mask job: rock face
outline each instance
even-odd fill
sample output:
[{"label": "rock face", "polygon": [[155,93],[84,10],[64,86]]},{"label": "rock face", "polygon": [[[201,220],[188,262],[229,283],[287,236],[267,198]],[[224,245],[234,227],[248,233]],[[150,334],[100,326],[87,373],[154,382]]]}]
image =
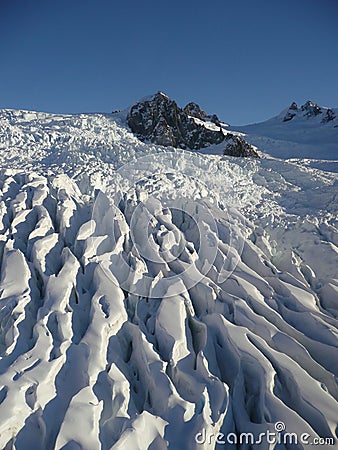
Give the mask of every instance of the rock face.
[{"label": "rock face", "polygon": [[[220,122],[216,115],[209,115],[196,104],[191,102],[182,110],[177,103],[161,92],[159,92],[152,97],[139,102],[132,106],[127,117],[127,121],[130,128],[138,137],[141,141],[149,141],[156,144],[164,146],[171,146],[184,149],[197,150],[226,141],[227,143],[223,154],[226,154],[228,146],[231,156],[258,156],[251,146],[242,139],[230,140],[224,133],[221,127]],[[203,122],[212,122],[212,126],[206,126],[193,119],[198,119]]]},{"label": "rock face", "polygon": [[208,115],[205,111],[201,109],[199,105],[193,102],[189,102],[184,108],[183,111],[187,114],[195,118],[197,118],[203,121],[209,121],[219,126],[220,126],[220,121],[216,114]]},{"label": "rock face", "polygon": [[197,118],[201,120],[205,120],[207,116],[207,113],[203,110],[201,109],[199,105],[193,102],[190,102],[184,107],[183,111],[187,114],[193,117]]},{"label": "rock face", "polygon": [[323,123],[327,123],[333,121],[336,117],[336,116],[334,112],[331,108],[327,109],[327,110],[325,115],[321,121]]},{"label": "rock face", "polygon": [[[164,94],[159,92],[150,99],[135,104],[131,109],[127,118],[128,124],[132,131],[142,140],[147,140],[159,145],[168,146],[172,146],[184,149],[198,149],[206,147],[213,144],[218,144],[224,140],[224,133],[220,130],[211,130],[195,122],[193,118],[188,115],[187,112],[178,107],[176,103]],[[203,117],[203,110],[198,110],[199,117]]]},{"label": "rock face", "polygon": [[297,103],[293,102],[289,108],[286,114],[283,119],[284,122],[288,122],[288,121],[292,120],[292,119],[296,114],[298,110],[298,108]]},{"label": "rock face", "polygon": [[235,135],[231,133],[228,133],[225,138],[226,146],[224,150],[224,155],[230,156],[245,157],[251,156],[249,157],[259,158],[259,156],[252,145],[251,145],[239,136]]},{"label": "rock face", "polygon": [[316,104],[309,100],[305,104],[301,106],[301,111],[305,113],[303,115],[308,118],[317,116],[318,115],[323,113],[323,112],[320,106]]}]

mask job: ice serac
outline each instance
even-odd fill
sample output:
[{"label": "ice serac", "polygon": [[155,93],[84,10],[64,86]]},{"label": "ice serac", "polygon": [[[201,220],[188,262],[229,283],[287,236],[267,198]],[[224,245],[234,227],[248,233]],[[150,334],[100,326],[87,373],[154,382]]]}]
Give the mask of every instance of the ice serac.
[{"label": "ice serac", "polygon": [[[152,142],[159,145],[168,146],[185,149],[198,150],[212,145],[216,145],[225,141],[226,137],[220,122],[216,115],[209,116],[196,103],[189,103],[183,110],[178,106],[176,102],[172,100],[163,93],[159,92],[153,96],[137,103],[131,107],[127,117],[127,121],[130,128],[141,140]],[[239,149],[239,145],[235,145],[230,149],[226,143],[224,150],[224,154],[232,156],[238,156],[243,157],[250,156],[259,157],[254,148],[248,144]]]}]

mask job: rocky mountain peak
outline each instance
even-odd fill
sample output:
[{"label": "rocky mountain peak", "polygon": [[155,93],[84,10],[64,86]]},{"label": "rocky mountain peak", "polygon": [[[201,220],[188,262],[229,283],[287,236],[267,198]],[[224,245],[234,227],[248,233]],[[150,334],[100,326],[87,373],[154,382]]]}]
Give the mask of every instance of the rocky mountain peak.
[{"label": "rocky mountain peak", "polygon": [[183,111],[187,114],[198,119],[203,120],[207,118],[207,113],[203,110],[201,109],[199,105],[193,102],[189,102],[184,108]]},{"label": "rocky mountain peak", "polygon": [[[137,135],[140,140],[147,141],[164,146],[172,146],[178,148],[194,150],[202,149],[211,145],[219,144],[226,140],[226,136],[216,115],[209,115],[204,111],[196,103],[190,102],[183,110],[178,106],[176,102],[161,92],[157,92],[156,94],[138,102],[130,108],[127,118],[127,122],[133,133]],[[250,145],[252,151],[248,152],[243,147],[237,155],[234,149],[230,150],[232,156],[259,156]],[[212,126],[208,126],[207,122],[212,122]],[[228,143],[226,141],[225,154]]]},{"label": "rocky mountain peak", "polygon": [[305,112],[304,113],[303,116],[308,118],[318,116],[316,115],[322,114],[322,110],[320,106],[319,105],[312,102],[313,101],[308,100],[305,104],[301,106],[301,111]]},{"label": "rocky mountain peak", "polygon": [[153,96],[154,98],[155,99],[170,100],[169,96],[168,96],[164,93],[161,91],[159,91]]},{"label": "rocky mountain peak", "polygon": [[305,117],[303,118],[309,119],[318,116],[322,114],[324,116],[320,122],[324,124],[333,121],[336,117],[335,112],[330,108],[324,108],[315,103],[309,100],[299,107],[296,102],[292,102],[286,113],[283,118],[283,122],[287,122],[291,120],[296,116],[300,118]]},{"label": "rocky mountain peak", "polygon": [[283,118],[283,121],[286,122],[287,122],[293,119],[298,111],[298,106],[296,102],[292,102],[292,103],[288,109],[287,112]]},{"label": "rocky mountain peak", "polygon": [[283,118],[283,121],[286,122],[287,122],[293,119],[297,114],[299,110],[298,106],[296,102],[292,102],[285,115]]},{"label": "rocky mountain peak", "polygon": [[220,130],[215,133],[206,133],[203,127],[196,124],[193,119],[186,114],[182,109],[178,107],[177,103],[159,91],[158,93],[148,99],[139,101],[132,106],[127,117],[128,124],[132,131],[138,136],[140,140],[152,142],[159,145],[168,146],[172,146],[184,149],[186,148],[195,149],[201,148],[214,143],[220,143],[224,138],[223,134]]},{"label": "rocky mountain peak", "polygon": [[219,126],[221,122],[220,121],[216,114],[214,114],[208,115],[205,111],[201,109],[199,105],[193,102],[189,102],[184,108],[183,111],[187,114],[195,118],[199,119],[203,121],[209,121]]},{"label": "rocky mountain peak", "polygon": [[324,124],[332,121],[337,118],[336,117],[334,111],[330,108],[326,110],[326,114],[325,115],[321,121],[321,123],[325,123]]}]

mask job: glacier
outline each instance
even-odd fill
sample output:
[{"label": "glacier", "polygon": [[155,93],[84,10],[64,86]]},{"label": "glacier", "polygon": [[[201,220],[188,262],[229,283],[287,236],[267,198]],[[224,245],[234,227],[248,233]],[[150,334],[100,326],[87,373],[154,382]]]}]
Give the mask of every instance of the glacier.
[{"label": "glacier", "polygon": [[[224,157],[216,144],[201,154],[139,141],[129,130],[122,114],[53,114],[28,111],[1,110],[0,115],[0,144],[1,160],[0,183],[0,448],[6,450],[91,450],[234,449],[313,448],[314,439],[327,439],[322,448],[337,448],[338,294],[337,173],[325,169],[320,160],[281,159],[261,153],[261,159]],[[257,436],[268,431],[276,434],[276,442],[246,443],[220,443],[216,436],[238,436],[243,432]],[[289,443],[277,442],[286,432],[309,435],[308,442]]]}]

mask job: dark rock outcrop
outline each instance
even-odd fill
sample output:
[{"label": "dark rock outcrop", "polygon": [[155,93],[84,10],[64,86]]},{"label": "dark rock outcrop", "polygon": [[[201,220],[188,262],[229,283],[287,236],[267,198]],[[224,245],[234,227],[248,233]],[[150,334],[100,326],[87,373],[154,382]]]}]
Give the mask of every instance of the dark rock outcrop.
[{"label": "dark rock outcrop", "polygon": [[226,146],[223,154],[227,156],[245,157],[249,157],[260,158],[254,147],[244,140],[244,139],[237,135],[231,134],[233,133],[228,133],[225,138]]},{"label": "dark rock outcrop", "polygon": [[[172,146],[178,148],[196,150],[224,142],[227,143],[223,154],[234,156],[239,156],[243,157],[248,156],[259,157],[251,145],[239,137],[231,134],[225,135],[221,127],[219,120],[216,115],[210,116],[195,103],[189,103],[183,110],[172,100],[163,93],[159,92],[152,97],[139,102],[132,106],[127,117],[127,121],[130,128],[138,137],[141,141],[149,141],[156,144],[164,146]],[[211,129],[206,125],[196,122],[195,117],[204,122],[212,122],[219,125],[219,129]]]},{"label": "dark rock outcrop", "polygon": [[193,117],[197,118],[201,120],[205,120],[207,117],[207,113],[203,110],[201,109],[199,105],[193,102],[189,102],[183,109],[183,111],[187,114]]},{"label": "dark rock outcrop", "polygon": [[336,117],[336,116],[333,110],[329,108],[327,110],[325,115],[321,121],[321,123],[327,123],[333,121]]},{"label": "dark rock outcrop", "polygon": [[196,122],[172,100],[164,94],[159,92],[150,99],[135,104],[131,108],[127,118],[128,124],[132,131],[141,139],[165,146],[172,146],[184,149],[198,149],[206,147],[210,145],[221,143],[224,139],[224,133],[220,130],[211,130]]},{"label": "dark rock outcrop", "polygon": [[287,122],[293,119],[298,111],[298,107],[297,103],[293,102],[290,106],[288,110],[283,119],[284,122]]},{"label": "dark rock outcrop", "polygon": [[303,116],[308,118],[317,116],[323,112],[320,106],[316,104],[309,100],[305,104],[301,106],[301,111],[305,112],[304,113]]},{"label": "dark rock outcrop", "polygon": [[193,102],[189,102],[184,108],[183,111],[187,114],[195,118],[197,118],[203,121],[209,121],[219,126],[220,126],[221,123],[219,119],[216,114],[208,115],[205,111],[201,109],[199,105]]}]

